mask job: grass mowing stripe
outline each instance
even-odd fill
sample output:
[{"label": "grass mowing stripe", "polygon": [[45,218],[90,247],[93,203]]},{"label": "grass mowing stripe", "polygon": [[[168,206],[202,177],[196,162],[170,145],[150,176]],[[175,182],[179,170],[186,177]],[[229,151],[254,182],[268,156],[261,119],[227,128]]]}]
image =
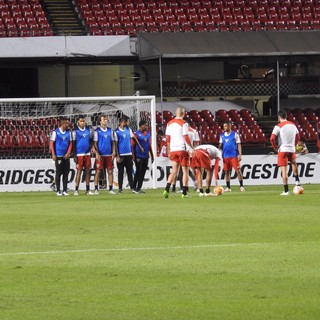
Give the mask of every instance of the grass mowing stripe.
[{"label": "grass mowing stripe", "polygon": [[31,255],[47,255],[54,254],[77,253],[105,252],[111,252],[118,251],[116,252],[127,251],[125,252],[132,251],[145,251],[168,250],[172,250],[195,249],[209,248],[230,247],[234,247],[241,246],[239,247],[252,246],[267,246],[274,245],[278,246],[289,245],[296,245],[313,244],[316,242],[285,242],[275,243],[269,242],[271,243],[237,243],[215,244],[199,245],[183,246],[161,247],[152,247],[128,248],[130,247],[124,248],[116,248],[94,249],[86,249],[64,250],[43,251],[27,252],[5,253],[0,253],[0,256],[8,256]]}]

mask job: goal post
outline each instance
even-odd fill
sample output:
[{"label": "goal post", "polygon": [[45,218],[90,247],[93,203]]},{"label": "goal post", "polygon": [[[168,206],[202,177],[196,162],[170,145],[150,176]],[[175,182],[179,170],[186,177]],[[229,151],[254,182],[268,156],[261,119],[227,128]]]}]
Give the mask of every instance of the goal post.
[{"label": "goal post", "polygon": [[[123,115],[129,116],[130,121],[129,125],[133,132],[137,130],[140,120],[146,120],[150,128],[152,140],[152,146],[155,156],[157,151],[156,120],[156,101],[155,96],[104,96],[100,97],[64,97],[40,98],[0,99],[0,160],[23,159],[33,160],[50,158],[49,146],[50,136],[51,132],[58,126],[58,119],[64,117],[68,118],[73,126],[80,115],[85,117],[88,125],[94,129],[99,125],[98,120],[99,115],[104,114],[108,116],[108,124],[113,130],[117,128],[119,123],[119,118]],[[156,189],[157,185],[156,171],[157,165],[156,155],[155,160],[152,164],[152,172],[150,173],[151,187]]]}]

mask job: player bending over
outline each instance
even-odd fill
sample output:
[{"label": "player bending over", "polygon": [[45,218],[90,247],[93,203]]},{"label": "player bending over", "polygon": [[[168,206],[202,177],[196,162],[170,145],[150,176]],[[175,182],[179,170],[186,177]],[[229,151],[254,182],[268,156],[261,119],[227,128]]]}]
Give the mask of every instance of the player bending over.
[{"label": "player bending over", "polygon": [[[215,194],[210,192],[210,190],[213,173],[214,171],[215,186],[218,186],[218,179],[219,163],[222,157],[221,151],[217,148],[213,146],[208,144],[203,144],[205,145],[200,145],[195,148],[194,151],[191,163],[191,167],[200,173],[197,174],[198,179],[197,181],[198,187],[200,191],[199,196],[215,196]],[[206,172],[206,189],[204,194],[202,179],[204,171]],[[214,168],[212,165],[212,160],[215,159]]]}]

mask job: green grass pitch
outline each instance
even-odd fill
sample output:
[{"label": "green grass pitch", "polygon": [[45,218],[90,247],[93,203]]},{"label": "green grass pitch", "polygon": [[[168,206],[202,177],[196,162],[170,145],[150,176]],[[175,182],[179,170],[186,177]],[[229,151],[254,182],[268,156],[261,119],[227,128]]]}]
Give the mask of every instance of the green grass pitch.
[{"label": "green grass pitch", "polygon": [[135,195],[128,192],[112,196],[102,191],[100,196],[81,196],[56,197],[55,193],[0,193],[0,320],[31,319],[94,319],[128,319],[147,320],[180,319],[255,320],[274,319],[303,320],[320,319],[320,185],[305,185],[305,195],[281,197],[282,186],[247,187],[246,193],[240,193],[237,187],[233,186],[233,192],[214,198],[200,198],[192,191],[190,199],[182,199],[175,193],[168,199],[162,198],[162,190],[152,190],[143,195]]}]

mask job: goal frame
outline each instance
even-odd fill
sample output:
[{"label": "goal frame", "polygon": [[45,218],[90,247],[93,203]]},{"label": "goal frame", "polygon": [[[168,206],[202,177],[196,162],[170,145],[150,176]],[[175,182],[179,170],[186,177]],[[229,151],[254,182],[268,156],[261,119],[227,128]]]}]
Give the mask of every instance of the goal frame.
[{"label": "goal frame", "polygon": [[[53,102],[57,103],[62,102],[69,102],[67,103],[77,102],[81,101],[83,103],[87,102],[89,103],[101,101],[141,101],[150,100],[150,111],[149,109],[151,120],[151,139],[152,147],[154,155],[154,160],[152,164],[152,171],[151,175],[152,179],[152,188],[155,189],[157,188],[157,176],[156,172],[157,168],[157,160],[156,153],[157,155],[156,116],[156,97],[153,95],[142,96],[138,95],[132,96],[105,96],[83,97],[57,97],[35,98],[0,98],[0,104],[13,103],[48,103]],[[63,114],[63,116],[72,116],[72,112]],[[137,118],[137,123],[139,120]],[[137,125],[138,128],[138,122]]]}]

